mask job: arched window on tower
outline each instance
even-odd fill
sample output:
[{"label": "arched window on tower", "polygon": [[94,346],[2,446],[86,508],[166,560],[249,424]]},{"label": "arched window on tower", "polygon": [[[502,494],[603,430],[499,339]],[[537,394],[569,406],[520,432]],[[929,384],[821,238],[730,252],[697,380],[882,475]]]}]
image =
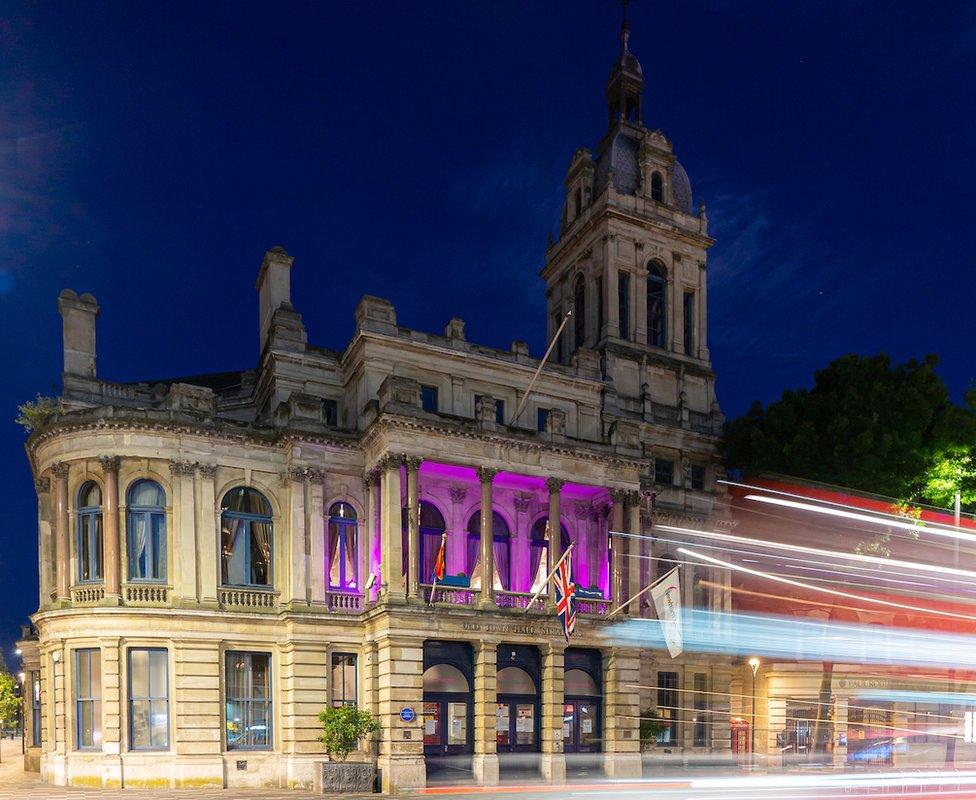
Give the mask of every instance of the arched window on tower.
[{"label": "arched window on tower", "polygon": [[103,555],[101,489],[95,481],[87,481],[81,488],[78,495],[77,554],[79,582],[88,582],[101,580],[103,576]]},{"label": "arched window on tower", "polygon": [[664,202],[663,189],[663,179],[661,174],[655,171],[651,177],[651,199],[657,202]]},{"label": "arched window on tower", "polygon": [[583,276],[578,275],[574,285],[574,304],[573,308],[575,341],[575,347],[579,348],[585,345],[585,287]]},{"label": "arched window on tower", "polygon": [[666,337],[666,283],[665,272],[662,266],[653,261],[648,263],[647,288],[647,338],[648,344],[658,347],[665,347]]}]

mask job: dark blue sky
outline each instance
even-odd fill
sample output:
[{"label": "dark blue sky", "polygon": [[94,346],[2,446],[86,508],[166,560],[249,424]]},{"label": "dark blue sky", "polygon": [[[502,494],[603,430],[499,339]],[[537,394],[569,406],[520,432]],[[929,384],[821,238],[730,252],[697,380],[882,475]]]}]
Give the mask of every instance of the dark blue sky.
[{"label": "dark blue sky", "polygon": [[[59,384],[61,347],[56,295],[64,286],[94,293],[100,302],[98,370],[103,378],[129,380],[252,367],[257,355],[256,271],[265,248],[282,243],[294,257],[293,298],[314,343],[342,349],[351,334],[353,308],[364,292],[391,298],[404,325],[439,331],[454,314],[466,319],[469,339],[505,347],[522,338],[540,353],[545,326],[541,268],[547,232],[558,223],[564,171],[576,146],[594,146],[605,125],[603,87],[618,46],[619,9],[609,0],[570,2],[427,2],[410,3],[0,3],[0,355],[0,470],[7,521],[0,558],[0,642],[36,605],[35,498],[15,417],[16,405]],[[976,306],[972,238],[976,201],[976,5],[969,3],[640,2],[632,6],[632,44],[647,77],[645,122],[666,132],[690,175],[696,199],[707,201],[715,244],[710,259],[710,341],[721,401],[730,416],[810,379],[814,369],[843,353],[887,351],[897,359],[938,352],[945,378],[957,396],[974,380],[971,318]]]}]

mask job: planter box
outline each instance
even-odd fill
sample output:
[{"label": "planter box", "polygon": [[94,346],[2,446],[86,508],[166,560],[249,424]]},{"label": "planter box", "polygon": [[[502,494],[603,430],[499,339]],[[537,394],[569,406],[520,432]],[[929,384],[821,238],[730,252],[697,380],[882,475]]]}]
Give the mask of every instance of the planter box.
[{"label": "planter box", "polygon": [[320,794],[340,794],[344,793],[359,794],[368,794],[373,792],[376,778],[376,762],[315,762],[313,785],[314,792]]}]

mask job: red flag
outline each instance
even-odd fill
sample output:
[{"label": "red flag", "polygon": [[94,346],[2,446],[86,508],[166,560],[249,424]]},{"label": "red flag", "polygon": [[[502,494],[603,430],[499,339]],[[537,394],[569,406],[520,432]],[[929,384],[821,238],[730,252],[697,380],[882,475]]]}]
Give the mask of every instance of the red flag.
[{"label": "red flag", "polygon": [[439,581],[444,578],[446,569],[445,554],[447,536],[445,532],[442,537],[440,546],[436,556],[434,567],[434,575],[435,581]]}]

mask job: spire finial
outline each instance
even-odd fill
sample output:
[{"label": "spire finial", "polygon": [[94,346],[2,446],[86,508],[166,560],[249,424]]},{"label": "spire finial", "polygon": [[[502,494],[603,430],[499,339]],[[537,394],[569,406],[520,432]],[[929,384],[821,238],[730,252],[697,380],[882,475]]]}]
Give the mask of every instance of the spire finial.
[{"label": "spire finial", "polygon": [[621,35],[622,49],[624,53],[629,53],[629,40],[630,30],[628,18],[628,7],[631,0],[621,0],[622,14]]}]

